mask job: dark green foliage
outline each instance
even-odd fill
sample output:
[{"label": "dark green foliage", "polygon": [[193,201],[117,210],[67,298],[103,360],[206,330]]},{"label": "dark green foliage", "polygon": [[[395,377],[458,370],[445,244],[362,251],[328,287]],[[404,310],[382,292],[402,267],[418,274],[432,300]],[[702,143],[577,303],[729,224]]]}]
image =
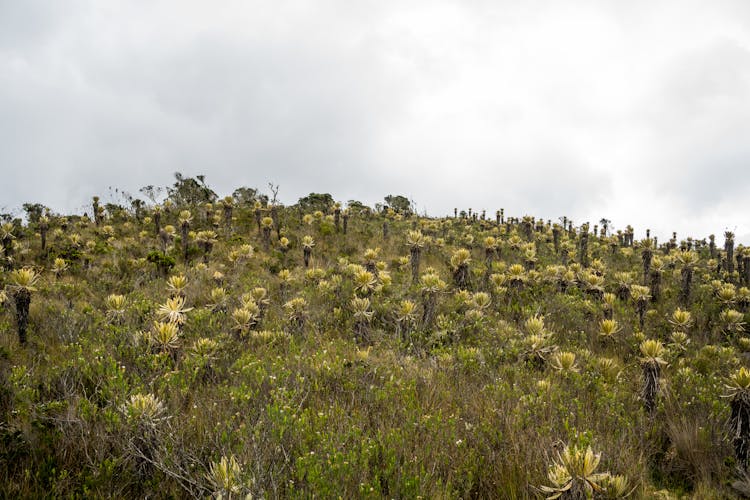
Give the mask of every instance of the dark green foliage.
[{"label": "dark green foliage", "polygon": [[24,203],[22,207],[26,215],[26,219],[30,224],[34,224],[38,223],[40,218],[48,209],[43,205],[39,203]]},{"label": "dark green foliage", "polygon": [[265,206],[268,202],[268,196],[260,193],[256,188],[241,187],[232,192],[232,197],[238,204],[252,206],[257,201],[261,202]]},{"label": "dark green foliage", "polygon": [[349,200],[347,203],[347,207],[350,211],[358,213],[364,211],[369,212],[373,210],[368,206],[359,201],[355,200]]},{"label": "dark green foliage", "polygon": [[176,172],[174,175],[176,181],[172,186],[167,188],[168,197],[176,206],[181,207],[192,205],[198,205],[208,202],[212,203],[216,201],[218,197],[216,193],[205,184],[205,176],[199,175],[194,178],[190,177],[185,177],[180,172]]},{"label": "dark green foliage", "polygon": [[389,195],[384,198],[387,208],[390,208],[399,213],[406,215],[413,213],[412,204],[408,198],[402,195]]},{"label": "dark green foliage", "polygon": [[112,222],[122,222],[126,219],[128,215],[128,211],[124,206],[114,203],[104,203],[104,209],[111,221]]},{"label": "dark green foliage", "polygon": [[304,213],[308,213],[316,211],[320,211],[326,213],[331,210],[335,202],[331,194],[325,193],[311,193],[305,197],[299,199],[297,205]]},{"label": "dark green foliage", "polygon": [[148,262],[150,262],[156,265],[157,270],[161,275],[165,275],[175,266],[176,262],[174,258],[164,253],[155,250],[148,252],[147,258]]}]

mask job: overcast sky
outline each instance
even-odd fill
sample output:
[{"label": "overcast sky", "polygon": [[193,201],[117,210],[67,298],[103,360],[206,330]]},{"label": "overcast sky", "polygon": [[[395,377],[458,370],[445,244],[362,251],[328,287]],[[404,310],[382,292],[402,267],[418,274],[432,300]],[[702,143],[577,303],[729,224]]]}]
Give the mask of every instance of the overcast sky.
[{"label": "overcast sky", "polygon": [[309,192],[329,192],[338,200],[357,199],[372,205],[388,194],[403,194],[415,200],[420,211],[443,216],[457,207],[553,218],[568,214],[577,223],[608,217],[616,229],[632,223],[639,238],[648,226],[663,238],[676,229],[680,238],[734,230],[741,242],[750,243],[750,11],[749,1],[489,1],[316,1],[0,0],[0,211],[8,211],[26,202],[40,202],[58,211],[78,211],[95,194],[105,195],[108,185],[136,193],[142,185],[170,185],[173,172],[206,175],[208,184],[223,196],[243,185],[265,189],[269,181],[279,185],[282,202],[292,203]]}]

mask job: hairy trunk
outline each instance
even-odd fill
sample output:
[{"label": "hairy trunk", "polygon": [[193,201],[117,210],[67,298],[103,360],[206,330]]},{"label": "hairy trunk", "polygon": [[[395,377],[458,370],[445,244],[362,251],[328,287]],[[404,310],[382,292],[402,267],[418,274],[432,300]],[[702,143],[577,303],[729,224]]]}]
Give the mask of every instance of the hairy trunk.
[{"label": "hairy trunk", "polygon": [[188,228],[189,228],[187,224],[182,224],[181,229],[182,248],[184,260],[187,264],[188,260],[188,251],[189,247],[188,242]]},{"label": "hairy trunk", "polygon": [[29,290],[25,288],[20,288],[14,292],[14,296],[16,308],[17,331],[20,345],[26,344],[27,340],[27,333],[29,309],[31,297],[31,294]]},{"label": "hairy trunk", "polygon": [[640,330],[643,331],[646,308],[647,302],[646,300],[639,300],[636,306],[638,314]]},{"label": "hairy trunk", "polygon": [[483,283],[482,285],[484,289],[488,289],[490,277],[491,276],[494,259],[496,253],[494,248],[486,248],[485,251],[485,265],[486,269],[483,278]]},{"label": "hairy trunk", "polygon": [[271,208],[271,217],[273,221],[274,227],[277,234],[277,239],[281,239],[280,230],[281,229],[278,211],[278,206],[274,204]]},{"label": "hairy trunk", "polygon": [[410,257],[412,276],[412,280],[415,284],[419,279],[420,266],[421,254],[421,248],[417,247],[412,247],[410,250]]},{"label": "hairy trunk", "polygon": [[641,396],[644,406],[648,413],[652,414],[656,408],[657,400],[660,384],[660,377],[661,367],[657,361],[647,361],[642,364],[643,374],[643,385],[641,393]]},{"label": "hairy trunk", "polygon": [[154,213],[153,220],[154,221],[155,235],[157,236],[160,234],[161,230],[161,223],[160,225],[161,219],[161,214],[157,212],[158,213]]},{"label": "hairy trunk", "polygon": [[101,222],[101,217],[100,206],[98,200],[94,200],[92,204],[92,207],[95,224],[98,228]]},{"label": "hairy trunk", "polygon": [[560,245],[560,230],[556,225],[553,229],[553,241],[555,253],[557,254],[559,253]]},{"label": "hairy trunk", "polygon": [[11,237],[4,237],[2,240],[3,249],[4,253],[4,258],[7,268],[12,268],[13,254],[13,243]]},{"label": "hairy trunk", "polygon": [[693,271],[691,267],[687,266],[682,268],[681,275],[681,283],[680,300],[683,305],[689,305],[691,292]]},{"label": "hairy trunk", "polygon": [[46,225],[41,227],[40,226],[41,247],[42,253],[46,256],[47,238],[48,227]]},{"label": "hairy trunk", "polygon": [[213,244],[207,242],[202,245],[203,247],[203,263],[207,265],[209,264],[209,257],[213,247]]},{"label": "hairy trunk", "polygon": [[260,209],[255,209],[254,214],[257,227],[257,231],[260,235],[262,229],[261,228],[261,217],[262,213]]},{"label": "hairy trunk", "polygon": [[650,273],[650,286],[651,302],[656,303],[660,298],[661,284],[661,280],[662,274],[660,270],[653,269]]},{"label": "hairy trunk", "polygon": [[267,252],[268,250],[270,245],[271,227],[264,227],[262,231],[263,231],[263,242],[264,248]]},{"label": "hairy trunk", "polygon": [[470,286],[470,273],[469,268],[467,264],[461,264],[455,269],[453,276],[455,286],[460,289],[468,289]]},{"label": "hairy trunk", "polygon": [[354,331],[355,341],[361,344],[369,342],[369,326],[367,320],[356,320],[354,324]]},{"label": "hairy trunk", "polygon": [[642,256],[643,274],[643,280],[644,284],[648,282],[648,278],[650,273],[651,262],[653,253],[650,248],[645,248],[642,252],[641,258]]},{"label": "hairy trunk", "polygon": [[290,320],[291,329],[293,333],[298,334],[303,333],[306,321],[304,317],[295,317]]},{"label": "hairy trunk", "polygon": [[710,235],[709,238],[709,246],[710,258],[715,260],[716,256],[716,248],[715,239],[714,235]]},{"label": "hairy trunk", "polygon": [[401,340],[404,345],[408,345],[411,341],[411,326],[410,321],[405,320],[403,321],[397,321],[397,330]]},{"label": "hairy trunk", "polygon": [[524,234],[526,239],[529,241],[532,239],[532,225],[530,221],[527,220],[522,222]]},{"label": "hairy trunk", "polygon": [[729,422],[730,427],[729,431],[731,435],[736,458],[743,468],[747,468],[750,455],[750,395],[745,390],[735,395],[730,402],[731,414]]},{"label": "hairy trunk", "polygon": [[433,293],[427,292],[423,294],[423,308],[422,323],[424,328],[429,328],[433,325],[434,318],[437,302],[437,296]]},{"label": "hairy trunk", "polygon": [[233,208],[230,206],[224,206],[223,209],[223,213],[225,222],[226,230],[231,233],[232,227]]},{"label": "hairy trunk", "polygon": [[725,268],[727,272],[731,275],[734,271],[734,239],[730,237],[726,239],[725,245],[726,261]]}]

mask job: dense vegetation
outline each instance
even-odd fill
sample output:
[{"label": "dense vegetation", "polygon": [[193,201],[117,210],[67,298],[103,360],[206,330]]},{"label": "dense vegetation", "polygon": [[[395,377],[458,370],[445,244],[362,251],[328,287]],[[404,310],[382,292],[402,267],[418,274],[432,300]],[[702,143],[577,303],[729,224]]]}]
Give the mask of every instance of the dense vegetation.
[{"label": "dense vegetation", "polygon": [[4,269],[0,274],[0,486],[3,496],[229,497],[506,498],[548,497],[721,498],[750,492],[747,470],[750,441],[750,373],[745,368],[750,339],[743,334],[750,297],[750,255],[727,234],[722,250],[711,240],[636,240],[630,227],[614,233],[605,219],[600,227],[470,212],[439,220],[414,215],[406,198],[395,195],[376,211],[352,201],[344,208],[327,195],[314,193],[287,208],[247,187],[221,200],[200,179],[179,178],[159,204],[135,200],[127,206],[93,203],[91,217],[55,215],[29,204],[27,222],[9,221],[0,228]]}]

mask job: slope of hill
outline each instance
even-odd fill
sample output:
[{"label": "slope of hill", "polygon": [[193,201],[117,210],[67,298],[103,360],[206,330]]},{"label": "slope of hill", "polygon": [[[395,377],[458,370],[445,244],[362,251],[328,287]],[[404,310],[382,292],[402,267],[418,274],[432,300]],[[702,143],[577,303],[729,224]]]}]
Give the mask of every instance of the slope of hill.
[{"label": "slope of hill", "polygon": [[633,241],[632,231],[610,235],[596,228],[471,215],[435,220],[363,207],[283,207],[228,198],[213,204],[170,204],[132,209],[93,207],[94,217],[43,216],[26,224],[5,224],[0,232],[4,250],[0,302],[0,487],[4,496],[231,497],[522,498],[563,494],[562,498],[654,497],[687,494],[712,499],[750,490],[746,471],[750,441],[750,375],[745,369],[750,343],[744,329],[750,297],[750,254],[728,239],[722,251],[704,241]]}]

